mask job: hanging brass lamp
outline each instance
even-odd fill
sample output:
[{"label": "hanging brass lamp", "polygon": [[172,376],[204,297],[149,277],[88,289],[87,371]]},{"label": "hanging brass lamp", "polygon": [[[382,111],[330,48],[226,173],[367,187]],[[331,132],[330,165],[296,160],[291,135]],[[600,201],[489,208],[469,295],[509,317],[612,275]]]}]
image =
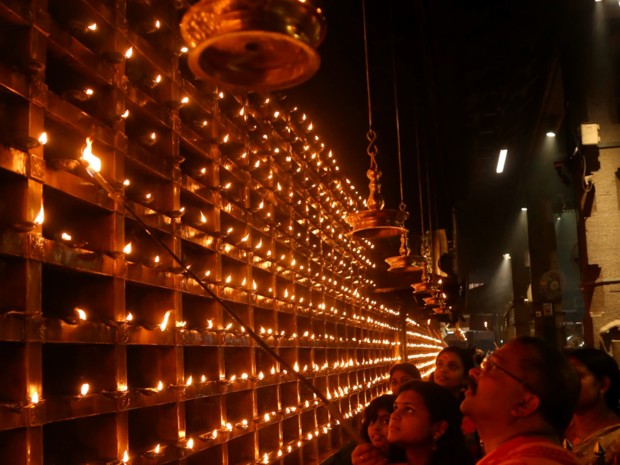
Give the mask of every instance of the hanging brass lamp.
[{"label": "hanging brass lamp", "polygon": [[425,257],[418,255],[412,255],[408,245],[408,238],[406,232],[401,235],[401,242],[398,256],[390,257],[385,259],[389,266],[388,271],[397,272],[402,272],[419,271],[424,269],[426,265]]},{"label": "hanging brass lamp", "polygon": [[397,236],[408,233],[403,224],[408,217],[408,213],[402,208],[398,210],[384,210],[384,201],[381,191],[380,179],[382,175],[376,160],[378,149],[375,143],[376,139],[376,134],[372,127],[372,111],[371,102],[367,38],[365,1],[362,0],[363,26],[367,94],[368,102],[369,129],[367,133],[368,144],[367,153],[370,158],[370,167],[367,171],[367,176],[369,180],[369,196],[366,202],[367,209],[347,215],[345,219],[353,229],[346,235],[358,238],[375,239]]},{"label": "hanging brass lamp", "polygon": [[384,201],[380,190],[381,188],[379,181],[382,173],[378,168],[371,152],[371,145],[369,148],[369,154],[372,160],[371,167],[367,172],[367,176],[369,180],[369,196],[366,202],[367,210],[357,212],[347,215],[345,219],[353,229],[346,234],[357,238],[376,239],[396,236],[408,233],[403,224],[408,217],[408,213],[403,210],[393,210],[395,209],[384,210]]},{"label": "hanging brass lamp", "polygon": [[291,0],[201,0],[188,9],[180,24],[181,35],[190,49],[188,65],[198,79],[205,79],[219,86],[242,91],[273,91],[291,87],[307,80],[319,69],[320,57],[316,49],[324,39],[326,24],[322,11],[309,1]]}]

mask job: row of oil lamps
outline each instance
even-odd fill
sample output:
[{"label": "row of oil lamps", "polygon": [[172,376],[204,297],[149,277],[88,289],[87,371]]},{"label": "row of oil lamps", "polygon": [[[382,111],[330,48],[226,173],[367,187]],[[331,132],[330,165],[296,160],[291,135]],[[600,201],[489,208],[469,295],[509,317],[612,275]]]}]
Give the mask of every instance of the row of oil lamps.
[{"label": "row of oil lamps", "polygon": [[[89,163],[89,168],[98,173],[101,171],[101,160],[92,153],[92,141],[87,138],[87,144],[81,157]],[[71,234],[63,231],[59,238],[66,242],[70,242],[74,239]],[[354,297],[356,297],[355,291],[345,286],[338,290],[350,293]],[[34,223],[41,224],[43,221],[43,210],[41,210]],[[160,259],[159,255],[155,255],[152,260],[152,265],[158,266],[160,262]],[[132,246],[131,242],[125,246],[124,251],[126,254],[131,253]],[[290,262],[294,264],[286,264],[287,267],[295,267],[294,258]],[[39,139],[45,142],[47,140],[47,136],[42,135]],[[250,235],[246,235],[241,240],[241,242],[247,241]],[[371,266],[375,266],[366,258],[367,265]],[[227,235],[235,229],[231,227],[227,232]],[[254,247],[262,246],[262,240],[259,240],[259,244]],[[267,254],[271,255],[272,251],[268,249]],[[303,265],[298,266],[302,272],[303,270]],[[319,277],[319,273],[317,272],[314,277]],[[227,278],[229,282],[231,277]],[[148,196],[152,196],[149,192]],[[323,275],[323,280],[326,278]]]},{"label": "row of oil lamps", "polygon": [[[293,332],[289,335],[285,330],[279,331],[273,329],[269,327],[260,326],[257,331],[261,336],[269,338],[271,337],[281,339],[292,340],[301,339],[299,340],[342,342],[356,344],[362,343],[371,344],[377,346],[394,346],[399,345],[397,341],[386,339],[380,339],[367,337],[363,338],[335,336],[327,333],[323,334],[316,334],[309,330],[299,333]],[[238,330],[234,324],[230,322],[216,330],[213,319],[207,319],[205,329],[209,332],[227,334],[243,334],[247,331],[244,326],[238,324]],[[367,321],[364,329],[369,330],[369,326],[378,327],[392,331],[396,331],[398,329],[371,318],[363,318]],[[418,332],[409,331],[408,335],[436,343],[432,345],[419,345],[419,347],[441,347],[438,340]],[[170,324],[170,318],[175,310],[167,310],[161,322],[155,327],[162,331],[167,330]],[[88,320],[88,312],[83,308],[75,307],[74,312],[76,317],[75,324]],[[134,316],[130,311],[121,323],[130,324],[134,323]],[[184,321],[175,321],[175,328],[186,328],[188,322]],[[365,321],[354,313],[353,320]]]}]

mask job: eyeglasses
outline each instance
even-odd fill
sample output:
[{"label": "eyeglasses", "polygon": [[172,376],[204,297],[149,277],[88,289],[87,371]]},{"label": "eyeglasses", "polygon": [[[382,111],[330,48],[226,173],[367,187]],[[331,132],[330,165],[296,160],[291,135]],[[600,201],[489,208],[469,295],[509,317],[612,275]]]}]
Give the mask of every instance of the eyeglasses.
[{"label": "eyeglasses", "polygon": [[480,365],[480,369],[482,374],[486,374],[491,372],[495,370],[499,370],[513,379],[522,385],[535,395],[536,391],[525,381],[511,372],[507,370],[491,360],[492,353],[489,353],[483,360]]}]

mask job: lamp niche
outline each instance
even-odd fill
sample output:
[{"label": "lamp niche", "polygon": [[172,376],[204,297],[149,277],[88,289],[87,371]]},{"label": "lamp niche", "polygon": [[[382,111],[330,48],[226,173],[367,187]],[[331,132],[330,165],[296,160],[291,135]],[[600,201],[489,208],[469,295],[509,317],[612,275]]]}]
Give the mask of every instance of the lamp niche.
[{"label": "lamp niche", "polygon": [[353,228],[347,235],[358,238],[377,239],[396,236],[408,233],[404,226],[404,221],[408,218],[408,213],[402,209],[396,210],[384,210],[384,201],[381,191],[380,179],[382,175],[376,160],[378,149],[375,143],[377,134],[372,127],[372,113],[369,68],[365,1],[362,0],[363,32],[365,60],[366,82],[368,101],[368,110],[369,128],[367,134],[368,142],[367,153],[370,158],[370,167],[367,171],[367,176],[369,180],[369,195],[366,201],[367,209],[346,215],[345,221]]}]

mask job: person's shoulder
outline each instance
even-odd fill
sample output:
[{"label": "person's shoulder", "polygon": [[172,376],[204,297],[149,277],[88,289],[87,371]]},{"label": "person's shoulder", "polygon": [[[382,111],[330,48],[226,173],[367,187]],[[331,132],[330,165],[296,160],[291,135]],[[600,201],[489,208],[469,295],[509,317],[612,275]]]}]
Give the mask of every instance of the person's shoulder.
[{"label": "person's shoulder", "polygon": [[575,455],[569,451],[550,441],[538,438],[526,437],[517,437],[504,444],[499,448],[491,452],[476,465],[579,465],[579,461]]}]

